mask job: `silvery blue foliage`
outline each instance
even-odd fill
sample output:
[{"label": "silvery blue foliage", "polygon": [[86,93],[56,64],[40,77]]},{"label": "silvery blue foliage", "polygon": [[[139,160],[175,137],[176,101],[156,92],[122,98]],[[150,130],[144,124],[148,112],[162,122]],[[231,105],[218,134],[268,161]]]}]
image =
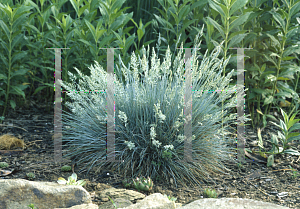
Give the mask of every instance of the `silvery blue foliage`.
[{"label": "silvery blue foliage", "polygon": [[[200,180],[206,181],[212,173],[219,171],[223,172],[227,169],[222,162],[226,159],[231,159],[230,154],[234,153],[234,137],[230,137],[228,126],[236,121],[236,113],[230,113],[230,108],[236,107],[236,101],[235,92],[226,93],[208,93],[203,91],[220,89],[229,90],[236,90],[235,87],[229,87],[230,78],[233,73],[233,69],[225,78],[221,75],[223,67],[227,65],[230,57],[224,61],[217,58],[220,52],[221,44],[212,53],[210,57],[206,57],[206,52],[199,68],[195,49],[192,54],[192,84],[193,90],[200,90],[192,92],[192,157],[194,161],[182,163],[184,155],[184,91],[185,87],[184,76],[184,54],[181,48],[171,68],[171,57],[169,47],[162,65],[158,59],[154,51],[152,52],[151,65],[149,69],[149,45],[147,53],[143,47],[143,58],[137,57],[132,53],[130,65],[132,72],[120,61],[123,67],[119,70],[125,75],[126,85],[115,78],[115,159],[124,163],[118,163],[98,162],[106,160],[106,93],[77,93],[73,92],[67,93],[74,102],[66,104],[73,112],[63,114],[63,140],[68,143],[65,146],[67,150],[65,157],[77,157],[79,162],[88,163],[85,167],[95,168],[97,173],[103,167],[107,170],[111,169],[116,170],[123,174],[131,171],[131,179],[140,176],[150,176],[151,179],[155,179],[159,176],[168,181],[172,177],[177,187],[177,182],[182,182],[185,186],[187,182],[200,184]],[[82,78],[76,88],[73,82],[68,84],[61,83],[66,89],[89,90],[107,90],[106,71],[96,61],[95,65],[90,67],[91,76],[83,76],[77,68],[76,70]],[[222,101],[224,101],[223,122],[224,126],[222,130]],[[69,73],[72,81],[74,82],[75,76]],[[145,73],[140,79],[141,71]],[[195,47],[200,48],[200,42]]]}]

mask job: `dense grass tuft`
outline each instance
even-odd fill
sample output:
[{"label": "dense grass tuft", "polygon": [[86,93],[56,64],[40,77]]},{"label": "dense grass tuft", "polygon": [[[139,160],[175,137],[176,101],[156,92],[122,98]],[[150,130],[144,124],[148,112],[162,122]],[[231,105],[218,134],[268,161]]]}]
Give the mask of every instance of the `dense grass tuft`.
[{"label": "dense grass tuft", "polygon": [[[64,157],[77,157],[78,162],[88,163],[84,168],[96,168],[97,173],[101,168],[118,170],[120,174],[128,174],[133,178],[140,176],[148,176],[152,179],[160,179],[169,181],[172,177],[177,187],[177,181],[185,185],[189,182],[200,186],[201,181],[206,181],[215,172],[225,172],[226,168],[221,161],[229,158],[234,149],[234,138],[227,136],[230,134],[228,126],[236,120],[236,113],[229,113],[236,105],[235,93],[212,93],[202,92],[192,93],[192,154],[193,162],[182,163],[184,155],[184,91],[185,87],[184,76],[184,56],[182,48],[173,65],[173,70],[171,70],[171,57],[169,47],[166,54],[163,64],[157,59],[154,50],[151,60],[151,66],[149,70],[148,61],[149,57],[146,58],[146,51],[143,47],[143,58],[137,59],[133,52],[131,59],[132,74],[123,64],[121,69],[125,76],[126,83],[125,87],[120,81],[115,80],[115,126],[116,130],[115,151],[115,159],[124,161],[121,163],[98,162],[106,159],[106,93],[77,94],[73,92],[67,94],[75,101],[67,104],[72,110],[71,114],[64,112],[63,117],[63,138],[67,152]],[[216,58],[220,52],[220,45],[212,53],[211,57],[206,57],[207,51],[199,68],[195,49],[192,54],[192,82],[193,90],[214,90],[219,89],[232,90],[236,89],[228,87],[229,82],[234,70],[230,72],[226,78],[220,76],[224,65],[228,64],[230,57],[225,61]],[[95,67],[91,66],[91,77],[83,76],[77,88],[79,90],[93,89],[102,90],[107,90],[106,78],[107,72],[96,62]],[[224,108],[224,129],[222,129],[222,101],[225,101]],[[66,89],[77,89],[71,84],[62,84]],[[145,73],[141,82],[139,76],[141,70]],[[200,43],[195,47],[199,48]],[[170,72],[175,72],[172,76]],[[149,55],[149,46],[147,54]]]}]

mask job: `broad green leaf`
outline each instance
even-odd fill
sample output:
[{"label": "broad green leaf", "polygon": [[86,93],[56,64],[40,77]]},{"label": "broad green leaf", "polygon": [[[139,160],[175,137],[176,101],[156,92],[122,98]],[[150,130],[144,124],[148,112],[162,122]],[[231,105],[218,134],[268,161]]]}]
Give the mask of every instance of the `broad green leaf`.
[{"label": "broad green leaf", "polygon": [[209,17],[207,17],[207,19],[209,22],[210,23],[217,29],[222,36],[225,41],[225,37],[226,39],[225,35],[224,31],[225,31],[223,27],[221,26],[215,21]]},{"label": "broad green leaf", "polygon": [[22,91],[30,86],[26,85],[26,83],[23,83],[21,84],[16,85],[16,87],[20,88]]},{"label": "broad green leaf", "polygon": [[13,109],[15,109],[16,105],[16,104],[14,100],[10,100],[10,104]]},{"label": "broad green leaf", "polygon": [[265,105],[272,103],[274,98],[270,95],[269,96],[265,98],[264,102],[264,106]]},{"label": "broad green leaf", "polygon": [[292,149],[288,149],[284,151],[283,150],[282,154],[288,154],[295,155],[299,156],[300,154],[298,151]]},{"label": "broad green leaf", "polygon": [[290,121],[289,121],[287,129],[290,129],[293,125],[299,121],[300,121],[300,119],[294,119],[295,115],[296,117],[296,112],[290,119]]},{"label": "broad green leaf", "polygon": [[282,19],[285,20],[283,19],[288,19],[288,14],[285,10],[281,9],[278,10],[283,13]]},{"label": "broad green leaf", "polygon": [[188,14],[190,10],[190,6],[189,5],[185,5],[181,11],[180,11],[178,16],[180,21],[184,18],[182,17],[186,17]]},{"label": "broad green leaf", "polygon": [[[289,133],[287,139],[290,139],[292,137],[299,136],[300,133]],[[293,140],[293,139],[292,138],[292,140]],[[288,141],[289,143],[289,140]]]},{"label": "broad green leaf", "polygon": [[125,51],[128,51],[129,47],[131,47],[132,43],[133,44],[135,37],[136,36],[132,36],[128,38],[127,39],[125,43],[125,38],[124,36],[125,47]]},{"label": "broad green leaf", "polygon": [[145,47],[154,42],[156,41],[154,40],[150,40],[152,41],[149,41],[145,43],[144,44]]},{"label": "broad green leaf", "polygon": [[169,28],[173,28],[173,26],[167,21],[163,19],[155,14],[154,15],[156,19],[157,19],[160,24],[162,24],[166,29],[167,27],[165,26],[169,26]]},{"label": "broad green leaf", "polygon": [[180,34],[184,33],[184,32],[186,28],[191,26],[195,21],[198,21],[195,19],[191,20],[185,20],[183,25],[179,33]]},{"label": "broad green leaf", "polygon": [[47,87],[48,86],[40,86],[37,88],[36,89],[33,94],[34,95],[43,89]]},{"label": "broad green leaf", "polygon": [[144,34],[143,30],[139,28],[137,31],[138,37],[138,38],[139,43],[142,38]]},{"label": "broad green leaf", "polygon": [[263,115],[263,126],[266,127],[267,123],[266,119],[266,115]]},{"label": "broad green leaf", "polygon": [[274,163],[274,155],[270,155],[268,158],[267,163],[268,168],[269,167],[273,165]]},{"label": "broad green leaf", "polygon": [[268,33],[265,34],[268,36],[269,36],[276,46],[280,49],[281,48],[281,44],[280,43],[274,36]]},{"label": "broad green leaf", "polygon": [[18,87],[14,86],[10,86],[10,89],[11,87],[14,91],[13,93],[13,91],[9,93],[14,94],[23,96],[24,100],[25,99],[25,95],[23,91]]},{"label": "broad green leaf", "polygon": [[299,1],[293,5],[292,6],[291,11],[290,9],[290,13],[289,16],[290,14],[289,19],[291,19],[292,18],[294,14],[298,13],[300,10],[300,1]]},{"label": "broad green leaf", "polygon": [[[281,97],[279,98],[284,97],[290,97],[288,96],[292,97],[291,94],[290,94],[286,92],[280,92],[278,93],[277,93],[273,96],[276,97]],[[280,101],[281,101],[281,100],[280,99]],[[283,101],[284,101],[284,100],[283,99]]]},{"label": "broad green leaf", "polygon": [[296,57],[292,57],[288,56],[287,57],[283,57],[282,60],[282,61],[286,61],[294,59],[296,59]]},{"label": "broad green leaf", "polygon": [[[155,7],[155,9],[157,9],[164,18],[167,19],[167,17],[165,13],[163,13],[165,12],[160,9]],[[154,13],[154,15],[155,15],[155,14]]]},{"label": "broad green leaf", "polygon": [[271,148],[270,153],[277,154],[279,154],[280,150],[280,146],[279,148],[278,143],[276,136],[274,135],[272,135],[272,137],[273,141],[276,137],[276,142],[272,141],[272,142],[268,140],[266,141],[269,141],[272,145],[272,150]]},{"label": "broad green leaf", "polygon": [[7,80],[7,76],[3,74],[0,74],[0,80],[5,79],[3,80]]},{"label": "broad green leaf", "polygon": [[91,47],[92,46],[91,43],[83,39],[78,39],[78,41],[80,41],[86,44]]},{"label": "broad green leaf", "polygon": [[[9,54],[9,49],[8,51],[9,45],[8,41],[3,41],[0,37],[0,45],[1,43],[3,50],[4,48],[4,53]],[[3,54],[0,54],[0,58],[1,58],[6,61],[2,61],[4,62],[7,67],[9,65],[5,63],[7,63],[6,60],[8,60],[6,56],[5,58]]]},{"label": "broad green leaf", "polygon": [[265,54],[262,54],[267,60],[273,63],[276,68],[278,68],[277,62],[276,64],[275,61]]},{"label": "broad green leaf", "polygon": [[[280,128],[281,128],[279,125],[271,121],[269,122],[276,126]],[[278,132],[278,137],[280,133],[281,132]]]},{"label": "broad green leaf", "polygon": [[[225,5],[219,4],[220,7],[220,6],[223,12],[225,13],[226,16],[225,17],[229,17],[229,12],[227,8]],[[223,18],[224,18],[224,17]]]},{"label": "broad green leaf", "polygon": [[20,69],[16,71],[11,74],[11,78],[13,78],[15,76],[19,75],[23,75],[27,73],[28,71],[28,69]]},{"label": "broad green leaf", "polygon": [[[22,40],[24,41],[23,36],[24,38],[23,34],[20,34],[15,38],[14,38],[12,42],[11,48],[12,50],[15,46],[16,45]],[[20,31],[18,32],[20,33]]]},{"label": "broad green leaf", "polygon": [[297,35],[298,29],[299,31],[299,26],[297,26],[293,27],[289,28],[289,29],[286,36],[287,39],[292,39],[293,37],[293,36]]},{"label": "broad green leaf", "polygon": [[[271,139],[273,144],[275,145],[278,145],[278,140],[276,135],[272,134],[272,135]],[[277,147],[279,146],[275,146]],[[278,149],[277,148],[277,150],[278,150]]]},{"label": "broad green leaf", "polygon": [[[172,0],[167,0],[168,2],[175,11],[176,11],[176,8]],[[177,6],[178,6],[178,5],[177,4]]]},{"label": "broad green leaf", "polygon": [[[281,109],[280,108],[281,112],[282,116],[283,115],[285,125],[286,124],[288,124],[289,119],[287,114]],[[285,131],[286,131],[286,130],[285,129]]]},{"label": "broad green leaf", "polygon": [[43,85],[47,85],[46,86],[54,88],[54,83],[50,84],[51,83],[43,83]]},{"label": "broad green leaf", "polygon": [[[234,2],[233,0],[231,3],[230,9],[229,16],[233,16],[231,15],[234,14],[235,11],[239,10],[239,9],[244,7],[248,1],[249,0],[237,0]],[[235,3],[232,3],[233,2]]]},{"label": "broad green leaf", "polygon": [[297,136],[293,136],[287,140],[287,144],[288,143],[292,141],[300,140],[300,136],[298,134]]},{"label": "broad green leaf", "polygon": [[65,31],[69,30],[70,26],[71,27],[73,23],[72,17],[71,19],[70,15],[68,15],[65,21],[64,25]]},{"label": "broad green leaf", "polygon": [[277,13],[273,11],[270,11],[270,12],[273,16],[274,19],[280,24],[281,28],[284,32],[285,33],[286,33],[286,29],[285,22],[280,15],[280,14]]},{"label": "broad green leaf", "polygon": [[239,34],[234,37],[232,39],[229,43],[228,46],[228,48],[235,47],[233,46],[237,47],[237,43],[238,45],[244,38],[247,34]]},{"label": "broad green leaf", "polygon": [[0,18],[0,25],[1,27],[4,31],[7,37],[8,40],[10,37],[10,33],[8,28],[6,24],[7,23],[4,23]]},{"label": "broad green leaf", "polygon": [[80,17],[85,10],[88,9],[89,5],[86,5],[84,6],[79,9],[78,16]]},{"label": "broad green leaf", "polygon": [[111,13],[107,10],[109,10],[107,6],[102,2],[100,2],[100,4],[99,8],[100,12],[104,19],[108,22],[109,20],[109,13]]},{"label": "broad green leaf", "polygon": [[100,38],[101,36],[102,38],[102,35],[108,30],[105,29],[100,30],[96,31],[96,38],[95,42],[97,43]]},{"label": "broad green leaf", "polygon": [[28,18],[26,16],[31,13],[27,13],[22,15],[16,20],[15,21],[12,26],[12,31],[14,32],[18,31],[18,28],[24,24],[24,23]]},{"label": "broad green leaf", "polygon": [[111,11],[115,11],[116,9],[120,9],[126,0],[116,0],[118,1],[114,1],[113,5],[111,7]]},{"label": "broad green leaf", "polygon": [[106,44],[113,38],[113,34],[111,34],[111,35],[104,38],[103,38],[99,44],[100,47],[104,46]]},{"label": "broad green leaf", "polygon": [[265,71],[266,67],[266,63],[264,63],[260,70],[261,74],[262,73]]},{"label": "broad green leaf", "polygon": [[[34,8],[31,6],[26,6],[22,5],[24,6],[19,7],[13,11],[13,17],[14,17],[13,19],[15,20],[21,17],[21,16],[23,17],[24,15],[28,15],[32,13],[33,12],[27,12],[29,11]],[[26,14],[23,14],[24,13]]]},{"label": "broad green leaf", "polygon": [[[129,19],[134,23],[137,28],[139,28],[136,22],[131,18]],[[141,21],[141,19],[139,20]],[[139,23],[141,24],[141,22]]]},{"label": "broad green leaf", "polygon": [[110,29],[115,31],[119,29],[122,25],[123,21],[123,19],[119,19],[115,21],[110,25]]},{"label": "broad green leaf", "polygon": [[[28,1],[28,3],[34,7],[38,12],[40,15],[41,13],[41,12],[38,5],[31,1]],[[44,1],[43,0],[39,2],[41,2],[41,5],[43,5]]]},{"label": "broad green leaf", "polygon": [[180,23],[179,22],[177,15],[170,11],[170,13],[173,17],[175,21],[176,25]]},{"label": "broad green leaf", "polygon": [[4,11],[9,18],[12,16],[12,10],[10,6],[8,5],[3,5],[6,7],[2,8],[0,7],[1,10]]},{"label": "broad green leaf", "polygon": [[[205,37],[206,41],[210,39],[214,31],[214,27],[211,23],[210,25],[209,22],[204,19],[205,24],[206,22],[207,29],[207,33]],[[193,26],[192,27],[199,33],[201,30],[200,29]]]},{"label": "broad green leaf", "polygon": [[240,31],[234,32],[229,35],[228,41],[229,41],[234,37],[237,35],[246,33],[248,31],[246,30],[242,30]]},{"label": "broad green leaf", "polygon": [[220,6],[215,3],[211,0],[209,0],[209,6],[216,11],[220,13],[221,16],[225,18],[226,17],[228,17],[226,15]]},{"label": "broad green leaf", "polygon": [[299,46],[295,45],[293,45],[288,47],[284,50],[283,55],[283,57],[286,57],[294,53],[300,54],[300,50]]},{"label": "broad green leaf", "polygon": [[15,62],[19,61],[27,55],[27,52],[23,51],[21,52],[15,52],[15,54],[14,54],[11,62],[12,66]]},{"label": "broad green leaf", "polygon": [[135,27],[133,26],[129,27],[128,27],[123,30],[124,35],[125,34],[129,34],[129,31],[133,29]]},{"label": "broad green leaf", "polygon": [[97,42],[97,40],[96,37],[97,39],[96,34],[95,27],[89,22],[85,19],[84,20],[85,22],[92,34],[94,38],[95,42]]},{"label": "broad green leaf", "polygon": [[208,0],[200,0],[202,1],[198,1],[192,4],[190,10],[192,10],[197,7],[201,7],[202,5],[206,5],[208,2]]},{"label": "broad green leaf", "polygon": [[230,23],[229,32],[233,30],[235,28],[245,23],[246,22],[248,18],[251,13],[252,12],[248,12],[243,15],[234,20]]},{"label": "broad green leaf", "polygon": [[[83,0],[80,0],[80,4],[79,2],[76,1],[78,0],[70,0],[71,3],[73,7],[77,14],[78,14],[79,10],[79,5],[81,5],[82,1]],[[79,14],[78,16],[80,16]]]},{"label": "broad green leaf", "polygon": [[280,122],[280,126],[282,130],[286,133],[288,132],[286,125],[281,119]]}]

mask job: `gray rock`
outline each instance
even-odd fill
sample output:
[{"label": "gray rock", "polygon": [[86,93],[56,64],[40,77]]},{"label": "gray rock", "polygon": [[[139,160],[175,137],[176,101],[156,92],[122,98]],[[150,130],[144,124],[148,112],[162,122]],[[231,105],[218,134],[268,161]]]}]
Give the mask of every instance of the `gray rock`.
[{"label": "gray rock", "polygon": [[200,199],[193,202],[182,207],[177,208],[180,209],[229,209],[288,209],[288,207],[285,207],[266,202],[258,201],[250,199],[234,198],[203,198],[205,199]]},{"label": "gray rock", "polygon": [[54,208],[57,209],[98,209],[98,205],[90,203],[91,204],[84,204],[78,205],[68,208]]},{"label": "gray rock", "polygon": [[0,179],[0,209],[22,209],[29,208],[28,205],[33,203],[35,209],[50,209],[48,208],[61,209],[116,209],[108,197],[112,199],[118,209],[220,209],[218,208],[227,209],[282,209],[289,208],[269,203],[249,199],[229,198],[208,198],[200,199],[182,206],[182,204],[171,201],[160,193],[156,193],[146,196],[143,194],[132,190],[109,188],[105,189],[103,188],[97,191],[97,196],[105,203],[99,206],[92,203],[90,194],[81,186],[69,185],[61,185],[57,183],[49,182],[30,181],[22,179]]},{"label": "gray rock", "polygon": [[[115,198],[117,199],[113,199],[113,201],[117,208],[122,208],[127,207],[133,204],[132,202],[126,199],[120,198]],[[99,209],[115,209],[115,208],[112,202],[110,201],[107,202],[99,206]]]},{"label": "gray rock", "polygon": [[71,207],[76,205],[87,204],[92,203],[91,198],[89,194],[84,188],[80,186],[70,185],[61,185],[57,183],[49,182],[30,181],[22,179],[0,179],[0,209],[21,209],[30,208],[27,206],[34,203],[34,208],[38,209],[61,208],[66,208]]},{"label": "gray rock", "polygon": [[166,197],[159,193],[155,193],[146,197],[145,199],[137,201],[137,203],[124,208],[119,208],[122,209],[175,209],[176,207],[175,202],[171,201]]}]

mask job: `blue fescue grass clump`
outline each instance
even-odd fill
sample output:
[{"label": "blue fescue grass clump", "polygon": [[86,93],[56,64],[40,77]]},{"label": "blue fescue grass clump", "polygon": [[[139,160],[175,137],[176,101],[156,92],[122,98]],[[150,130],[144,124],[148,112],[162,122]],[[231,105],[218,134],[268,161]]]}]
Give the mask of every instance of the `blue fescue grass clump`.
[{"label": "blue fescue grass clump", "polygon": [[[224,61],[217,58],[220,51],[221,44],[212,53],[211,57],[206,57],[207,51],[199,68],[195,49],[192,54],[192,84],[193,90],[199,90],[204,92],[192,93],[192,157],[194,161],[184,163],[179,160],[184,160],[184,93],[185,89],[184,74],[184,56],[182,48],[174,61],[173,70],[171,70],[171,57],[169,47],[166,53],[166,57],[161,65],[154,51],[151,60],[151,69],[148,65],[149,53],[149,46],[146,59],[146,51],[143,47],[143,58],[138,60],[133,52],[130,63],[133,73],[120,61],[121,70],[124,74],[126,82],[125,87],[119,80],[115,80],[115,159],[124,163],[98,162],[106,160],[106,93],[76,93],[72,92],[68,94],[74,102],[66,104],[73,113],[63,113],[63,139],[66,143],[64,146],[67,151],[64,157],[78,158],[78,162],[87,163],[83,170],[89,166],[88,172],[93,168],[97,168],[96,172],[112,169],[117,170],[121,174],[129,175],[133,178],[140,176],[148,176],[152,179],[160,178],[165,181],[169,181],[172,177],[177,187],[177,181],[185,185],[189,183],[196,183],[199,187],[202,181],[207,182],[213,173],[224,172],[228,169],[223,165],[223,160],[230,159],[230,154],[234,152],[234,138],[229,136],[228,125],[236,120],[236,113],[231,113],[229,108],[236,107],[236,100],[235,93],[208,93],[202,90],[222,89],[227,90],[235,90],[234,87],[229,87],[230,78],[233,74],[233,70],[224,78],[221,74],[224,65],[228,63],[230,57]],[[76,69],[82,78],[77,86],[78,90],[107,90],[106,71],[96,62],[95,67],[91,66],[91,77],[84,76]],[[74,84],[62,84],[66,89],[76,89]],[[222,130],[222,101],[224,101],[224,127]],[[140,82],[139,75],[141,69],[145,74]],[[76,78],[69,72],[72,82]],[[200,42],[196,47],[200,47]],[[170,72],[175,72],[172,76]]]}]

